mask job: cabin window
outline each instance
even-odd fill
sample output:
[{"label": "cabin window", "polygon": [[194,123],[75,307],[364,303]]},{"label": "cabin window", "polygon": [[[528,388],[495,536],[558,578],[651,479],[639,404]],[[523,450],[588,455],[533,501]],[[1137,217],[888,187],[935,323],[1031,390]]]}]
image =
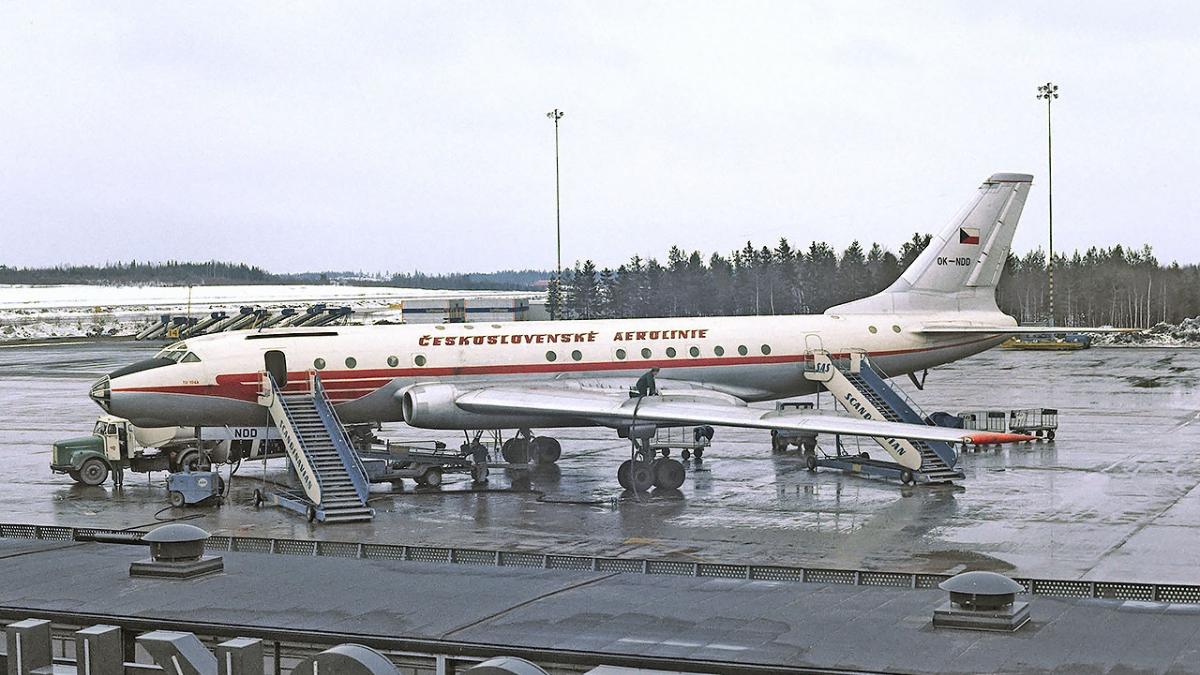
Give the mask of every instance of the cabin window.
[{"label": "cabin window", "polygon": [[437,325],[435,325],[435,329],[440,330],[445,330],[445,325],[439,324]]},{"label": "cabin window", "polygon": [[641,350],[641,354],[643,358],[648,359],[651,357],[652,353],[650,349],[648,348],[644,348]]},{"label": "cabin window", "polygon": [[571,355],[572,359],[579,362],[582,358],[582,353],[578,350],[572,350]]},{"label": "cabin window", "polygon": [[618,360],[624,360],[626,357],[626,351],[623,349],[616,349],[615,355]]},{"label": "cabin window", "polygon": [[556,361],[557,357],[557,353],[553,351],[547,351],[545,355],[546,360],[551,362]]},{"label": "cabin window", "polygon": [[353,357],[347,357],[345,360],[346,367],[352,369],[356,367],[357,363],[356,359]]},{"label": "cabin window", "polygon": [[714,354],[719,357],[724,355],[725,351],[723,347],[718,345],[714,347]]},{"label": "cabin window", "polygon": [[894,325],[893,324],[892,329],[895,333],[900,333],[902,328],[898,325]]},{"label": "cabin window", "polygon": [[399,361],[398,357],[393,355],[387,358],[387,362],[388,366],[393,368],[398,366]]},{"label": "cabin window", "polygon": [[677,353],[674,347],[668,347],[666,350],[666,355],[670,358],[674,358]]},{"label": "cabin window", "polygon": [[869,325],[871,326],[868,326],[868,331],[872,334],[876,334],[878,331],[877,327],[873,325]]},{"label": "cabin window", "polygon": [[743,356],[746,356],[748,353],[748,348],[744,345],[740,345],[738,348],[738,353]]},{"label": "cabin window", "polygon": [[419,367],[425,366],[427,361],[425,356],[419,354],[414,356],[414,361],[415,365]]},{"label": "cabin window", "polygon": [[313,363],[314,367],[318,370],[322,370],[326,367],[326,363],[325,359],[321,358],[316,358]]},{"label": "cabin window", "polygon": [[760,350],[761,348],[761,353],[764,355],[768,355],[771,353],[771,349],[769,345],[765,344],[762,344]]},{"label": "cabin window", "polygon": [[697,357],[700,355],[700,351],[698,347],[692,346],[689,350],[689,354],[693,357]]}]

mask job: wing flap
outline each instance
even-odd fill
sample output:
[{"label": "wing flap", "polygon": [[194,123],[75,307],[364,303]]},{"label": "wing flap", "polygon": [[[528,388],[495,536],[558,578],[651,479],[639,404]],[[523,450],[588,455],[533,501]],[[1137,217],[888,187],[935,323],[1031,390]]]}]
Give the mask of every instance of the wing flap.
[{"label": "wing flap", "polygon": [[997,434],[876,420],[864,420],[826,412],[794,410],[781,411],[692,400],[674,400],[668,395],[635,399],[599,392],[500,387],[472,390],[456,398],[457,405],[470,412],[495,414],[554,415],[589,419],[608,426],[621,426],[635,421],[685,425],[709,425],[933,441],[953,443],[993,443],[1031,440],[1030,436],[1015,434]]}]

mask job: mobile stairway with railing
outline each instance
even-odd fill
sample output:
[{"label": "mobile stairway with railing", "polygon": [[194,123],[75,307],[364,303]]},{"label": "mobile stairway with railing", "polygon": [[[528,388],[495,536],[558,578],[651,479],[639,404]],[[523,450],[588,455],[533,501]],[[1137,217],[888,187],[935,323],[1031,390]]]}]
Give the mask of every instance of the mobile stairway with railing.
[{"label": "mobile stairway with railing", "polygon": [[367,505],[369,484],[367,473],[333,407],[316,372],[308,372],[306,390],[288,390],[279,386],[271,373],[263,373],[259,403],[269,409],[272,421],[279,431],[297,486],[294,490],[256,491],[255,504],[270,503],[303,515],[309,520],[326,523],[371,521],[375,511]]},{"label": "mobile stairway with railing", "polygon": [[[845,410],[861,418],[923,425],[928,424],[926,415],[904,392],[888,382],[886,375],[873,366],[864,352],[851,352],[846,359],[832,359],[828,352],[813,352],[805,376],[822,384]],[[836,438],[836,451],[823,457],[813,454],[808,457],[809,468],[823,467],[899,480],[904,483],[946,484],[965,477],[957,467],[958,453],[951,444],[943,442],[885,438],[873,439],[895,460],[891,462],[869,458],[866,453],[848,452],[841,439]]]}]

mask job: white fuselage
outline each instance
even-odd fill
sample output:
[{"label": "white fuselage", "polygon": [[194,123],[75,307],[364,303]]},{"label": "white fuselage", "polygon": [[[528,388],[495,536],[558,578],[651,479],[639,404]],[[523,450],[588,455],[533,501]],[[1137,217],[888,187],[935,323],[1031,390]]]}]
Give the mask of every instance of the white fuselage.
[{"label": "white fuselage", "polygon": [[[924,324],[946,318],[946,313],[667,318],[458,324],[391,325],[231,332],[189,339],[174,348],[195,355],[166,365],[124,368],[103,381],[109,390],[93,389],[93,397],[109,411],[143,425],[213,426],[265,424],[266,411],[256,403],[267,351],[279,351],[285,356],[290,388],[304,388],[308,371],[316,371],[345,423],[401,421],[403,416],[398,394],[414,384],[449,382],[466,389],[500,381],[543,382],[568,378],[608,387],[626,387],[652,366],[662,368],[659,379],[667,389],[674,379],[755,402],[814,392],[819,385],[803,376],[804,367],[815,351],[826,351],[836,358],[857,350],[867,352],[878,369],[892,376],[933,367],[987,350],[1002,341],[1003,335],[925,335],[916,331]],[[496,419],[497,428],[556,426],[554,420]]]}]

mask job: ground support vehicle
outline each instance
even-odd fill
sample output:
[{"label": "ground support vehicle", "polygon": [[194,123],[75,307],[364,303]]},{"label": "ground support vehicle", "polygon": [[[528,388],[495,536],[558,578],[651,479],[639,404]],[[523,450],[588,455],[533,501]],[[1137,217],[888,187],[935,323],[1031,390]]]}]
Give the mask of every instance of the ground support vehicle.
[{"label": "ground support vehicle", "polygon": [[98,419],[90,435],[61,440],[53,443],[50,467],[53,472],[66,474],[79,483],[90,486],[102,485],[112,475],[115,484],[122,484],[124,471],[143,473],[158,471],[178,472],[190,470],[207,470],[212,464],[281,454],[274,431],[267,428],[211,428],[195,429],[179,427],[149,428],[138,427],[123,418],[103,414]]},{"label": "ground support vehicle", "polygon": [[1015,433],[1024,433],[1048,440],[1054,440],[1058,426],[1058,410],[1047,408],[1032,408],[1028,409],[1011,410],[1009,416],[1009,430]]},{"label": "ground support vehicle", "polygon": [[367,472],[368,480],[372,483],[390,482],[397,485],[405,479],[412,479],[421,487],[436,487],[441,485],[446,474],[463,473],[471,474],[474,484],[486,483],[489,470],[488,454],[484,445],[482,455],[476,449],[460,450],[451,450],[442,442],[431,442],[417,445],[386,442],[382,445],[374,445],[369,449],[359,450],[359,456]]},{"label": "ground support vehicle", "polygon": [[216,471],[184,471],[170,474],[167,480],[168,500],[174,508],[211,502],[220,503],[224,493],[224,481]]},{"label": "ground support vehicle", "polygon": [[[778,454],[786,451],[793,445],[811,454],[817,446],[817,434],[797,431],[779,430],[771,430],[772,452]],[[789,410],[811,410],[815,405],[811,402],[781,401],[776,403],[776,410],[782,412]]]},{"label": "ground support vehicle", "polygon": [[710,446],[714,433],[713,427],[706,425],[698,426],[681,426],[659,427],[648,441],[648,448],[651,455],[660,454],[664,457],[668,457],[673,449],[681,449],[681,459],[686,460],[693,456],[698,460],[702,459],[705,449]]},{"label": "ground support vehicle", "polygon": [[[1008,414],[1002,410],[983,410],[981,411],[968,411],[960,413],[959,417],[963,420],[963,428],[967,430],[975,430],[999,433],[1007,433],[1007,426]],[[977,446],[968,446],[968,449],[979,449],[987,446],[979,445]]]}]

